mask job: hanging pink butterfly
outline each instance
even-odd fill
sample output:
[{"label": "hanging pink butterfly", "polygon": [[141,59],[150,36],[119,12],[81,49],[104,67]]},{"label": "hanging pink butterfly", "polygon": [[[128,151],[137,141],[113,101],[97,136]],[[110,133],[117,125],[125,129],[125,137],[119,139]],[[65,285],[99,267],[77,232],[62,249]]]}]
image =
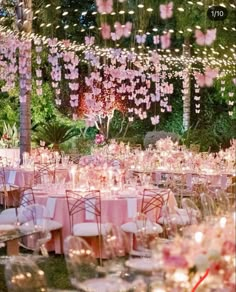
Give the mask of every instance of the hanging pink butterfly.
[{"label": "hanging pink butterfly", "polygon": [[57,99],[59,98],[55,99],[56,106],[57,105],[61,105],[61,99]]},{"label": "hanging pink butterfly", "polygon": [[206,31],[206,34],[205,34],[201,31],[197,29],[196,28],[195,33],[196,43],[201,46],[207,45],[208,46],[209,46],[215,41],[216,37],[216,29],[210,29]]},{"label": "hanging pink butterfly", "polygon": [[131,122],[135,121],[134,120],[134,118],[132,117],[128,117],[128,121]]},{"label": "hanging pink butterfly", "polygon": [[41,86],[42,84],[42,80],[36,80],[36,84],[37,86]]},{"label": "hanging pink butterfly", "polygon": [[96,87],[94,87],[93,86],[92,91],[94,95],[99,95],[101,93],[101,89]]},{"label": "hanging pink butterfly", "polygon": [[196,80],[200,87],[205,87],[203,86],[209,87],[213,85],[213,82],[216,77],[217,77],[219,70],[220,69],[216,68],[213,69],[209,67],[208,66],[205,70],[205,74],[202,74],[198,72],[195,72],[195,76]]},{"label": "hanging pink butterfly", "polygon": [[42,93],[42,88],[37,88],[36,90],[36,94],[40,96],[41,96],[43,92]]},{"label": "hanging pink butterfly", "polygon": [[96,2],[97,8],[99,13],[106,13],[110,14],[113,10],[113,0],[96,0]]},{"label": "hanging pink butterfly", "polygon": [[131,22],[127,22],[123,25],[119,22],[115,22],[114,26],[115,28],[115,33],[119,40],[122,36],[123,36],[127,38],[130,36],[132,28],[132,24]]},{"label": "hanging pink butterfly", "polygon": [[106,23],[102,23],[101,26],[101,32],[102,38],[106,40],[106,39],[110,39],[111,37],[111,29],[110,25],[109,25]]},{"label": "hanging pink butterfly", "polygon": [[229,97],[233,97],[234,96],[234,92],[230,92],[228,93]]},{"label": "hanging pink butterfly", "polygon": [[167,108],[167,112],[172,112],[172,106],[171,105],[167,105],[166,110]]},{"label": "hanging pink butterfly", "polygon": [[76,79],[79,77],[79,73],[77,72],[71,72],[71,74],[69,74],[69,79],[73,79],[71,80]]},{"label": "hanging pink butterfly", "polygon": [[173,15],[173,2],[170,2],[166,4],[161,4],[160,7],[160,17],[163,19],[167,19],[172,17]]},{"label": "hanging pink butterfly", "polygon": [[144,44],[146,41],[146,36],[147,38],[146,34],[142,34],[144,35],[137,35],[135,36],[136,40],[137,43],[140,44]]},{"label": "hanging pink butterfly", "polygon": [[95,41],[95,37],[93,36],[89,37],[91,36],[85,36],[85,43],[88,47],[89,46],[93,45]]},{"label": "hanging pink butterfly", "polygon": [[166,107],[167,106],[167,102],[163,100],[160,101],[160,106],[162,107]]},{"label": "hanging pink butterfly", "polygon": [[161,39],[161,47],[162,49],[166,49],[170,47],[171,43],[171,35],[169,31],[168,33],[164,34],[160,37]]},{"label": "hanging pink butterfly", "polygon": [[52,82],[52,86],[53,88],[57,88],[58,86],[58,82]]},{"label": "hanging pink butterfly", "polygon": [[78,100],[70,100],[70,103],[71,107],[77,107],[78,105]]},{"label": "hanging pink butterfly", "polygon": [[78,115],[75,113],[73,113],[72,118],[75,122],[78,118]]},{"label": "hanging pink butterfly", "polygon": [[23,89],[26,87],[26,80],[22,79],[20,81],[20,88]]},{"label": "hanging pink butterfly", "polygon": [[61,91],[58,87],[56,90],[56,94],[59,95],[60,95]]},{"label": "hanging pink butterfly", "polygon": [[69,88],[73,91],[75,91],[79,89],[79,84],[77,83],[69,83]]},{"label": "hanging pink butterfly", "polygon": [[36,69],[36,76],[39,78],[43,77],[42,76],[42,70],[38,69],[37,71]]},{"label": "hanging pink butterfly", "polygon": [[19,99],[20,99],[20,103],[26,103],[27,97],[25,94],[24,96],[20,96]]},{"label": "hanging pink butterfly", "polygon": [[58,42],[57,38],[52,38],[54,39],[48,39],[48,44],[51,48],[52,47],[57,45],[57,40]]},{"label": "hanging pink butterfly", "polygon": [[160,120],[160,116],[158,115],[154,115],[156,116],[151,117],[151,121],[152,125],[156,125],[159,124]]},{"label": "hanging pink butterfly", "polygon": [[202,98],[200,96],[194,96],[194,100],[198,101]]},{"label": "hanging pink butterfly", "polygon": [[235,86],[236,84],[236,78],[233,78],[232,80],[234,84]]},{"label": "hanging pink butterfly", "polygon": [[151,95],[151,101],[154,102],[159,102],[160,100],[160,94],[156,93],[158,94],[153,95],[155,94],[151,94],[150,97]]},{"label": "hanging pink butterfly", "polygon": [[[120,39],[120,38],[116,33],[112,32],[111,35],[111,39],[114,41],[116,41]],[[111,61],[112,61],[112,60],[111,59]]]},{"label": "hanging pink butterfly", "polygon": [[161,108],[161,112],[165,113],[163,112],[165,112],[165,108]]},{"label": "hanging pink butterfly", "polygon": [[195,106],[198,110],[200,108],[200,104],[197,104],[196,102]]},{"label": "hanging pink butterfly", "polygon": [[157,45],[158,44],[160,43],[160,36],[158,35],[154,35],[153,38],[153,44]]},{"label": "hanging pink butterfly", "polygon": [[195,109],[195,113],[199,114],[200,113],[200,109]]}]

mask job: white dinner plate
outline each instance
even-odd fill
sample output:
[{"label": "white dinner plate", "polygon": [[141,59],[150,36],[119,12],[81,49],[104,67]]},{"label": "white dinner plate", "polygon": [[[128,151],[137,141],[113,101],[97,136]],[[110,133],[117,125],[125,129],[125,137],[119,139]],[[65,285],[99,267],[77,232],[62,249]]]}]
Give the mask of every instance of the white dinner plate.
[{"label": "white dinner plate", "polygon": [[137,271],[143,272],[147,272],[149,273],[153,271],[156,267],[156,265],[152,258],[133,258],[126,261],[125,264],[127,267]]}]

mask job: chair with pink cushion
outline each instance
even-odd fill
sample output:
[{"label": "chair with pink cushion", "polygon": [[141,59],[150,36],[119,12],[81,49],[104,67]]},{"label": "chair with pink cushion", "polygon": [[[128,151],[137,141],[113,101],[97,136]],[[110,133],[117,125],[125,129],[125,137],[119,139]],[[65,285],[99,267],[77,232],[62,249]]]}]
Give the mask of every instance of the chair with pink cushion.
[{"label": "chair with pink cushion", "polygon": [[[144,250],[145,249],[149,250],[149,241],[153,239],[163,232],[163,229],[160,224],[156,223],[158,222],[159,215],[166,198],[164,198],[162,194],[161,195],[157,189],[144,189],[143,193],[140,211],[137,215],[132,222],[128,222],[121,225],[121,228],[124,232],[133,234],[134,240],[131,249],[132,249],[131,253],[139,255],[140,249]],[[139,247],[134,246],[136,241]],[[133,251],[136,250],[137,252]]]},{"label": "chair with pink cushion", "polygon": [[[93,237],[98,237],[99,250],[99,254],[100,262],[102,262],[102,237],[109,233],[111,229],[111,223],[101,223],[101,215],[102,217],[101,208],[101,200],[100,191],[96,190],[88,191],[82,192],[84,191],[78,191],[66,190],[66,196],[68,209],[70,220],[70,226],[72,235],[86,238]],[[83,222],[83,218],[79,220],[79,215],[84,216],[86,222]],[[75,219],[77,215],[77,220]]]}]

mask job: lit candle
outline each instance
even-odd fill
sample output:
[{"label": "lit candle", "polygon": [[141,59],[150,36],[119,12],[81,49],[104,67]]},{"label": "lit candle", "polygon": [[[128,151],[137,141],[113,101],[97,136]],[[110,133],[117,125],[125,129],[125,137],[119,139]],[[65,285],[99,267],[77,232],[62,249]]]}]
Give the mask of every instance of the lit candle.
[{"label": "lit candle", "polygon": [[75,189],[75,178],[76,170],[76,166],[72,166],[71,170],[72,182],[72,189]]},{"label": "lit candle", "polygon": [[202,242],[203,238],[203,233],[201,232],[196,232],[194,236],[196,242],[200,244]]},{"label": "lit candle", "polygon": [[223,230],[224,229],[227,221],[226,217],[222,217],[220,220],[220,226]]},{"label": "lit candle", "polygon": [[180,270],[176,270],[173,275],[173,280],[176,282],[187,282],[188,280],[188,276],[185,271]]},{"label": "lit candle", "polygon": [[29,157],[29,153],[28,152],[24,152],[23,155],[23,165],[26,165],[26,163]]}]

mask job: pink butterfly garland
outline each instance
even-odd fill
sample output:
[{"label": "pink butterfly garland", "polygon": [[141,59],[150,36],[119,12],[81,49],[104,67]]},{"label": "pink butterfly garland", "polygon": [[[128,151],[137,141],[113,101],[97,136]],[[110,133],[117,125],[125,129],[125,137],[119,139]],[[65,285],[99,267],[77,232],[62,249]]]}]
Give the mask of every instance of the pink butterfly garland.
[{"label": "pink butterfly garland", "polygon": [[28,61],[31,57],[31,41],[24,40],[19,43],[19,65],[20,85],[20,103],[26,103],[27,101],[27,93],[32,90],[31,79],[31,73],[29,72],[27,67]]},{"label": "pink butterfly garland", "polygon": [[72,108],[74,108],[78,107],[79,103],[79,92],[78,94],[79,88],[79,83],[78,79],[79,77],[79,73],[78,69],[79,59],[77,55],[76,55],[74,51],[69,51],[65,52],[63,57],[65,70],[67,71],[67,76],[66,76],[69,82],[70,96],[70,104]]},{"label": "pink butterfly garland", "polygon": [[40,96],[43,94],[42,85],[42,69],[40,67],[41,61],[41,57],[40,53],[42,52],[42,46],[41,41],[40,39],[36,39],[34,42],[35,46],[37,64],[36,67],[35,71],[36,69],[36,93],[39,97]]},{"label": "pink butterfly garland", "polygon": [[62,56],[59,52],[59,50],[57,44],[57,39],[53,38],[55,39],[48,39],[49,52],[48,56],[48,60],[51,65],[51,73],[50,73],[52,81],[51,82],[52,86],[55,90],[55,101],[56,105],[61,105],[60,92],[59,84],[61,80],[62,76],[61,77],[62,72],[61,71],[61,67],[59,64],[59,60]]},{"label": "pink butterfly garland", "polygon": [[18,70],[18,67],[16,61],[16,51],[18,48],[19,44],[18,40],[14,37],[13,38],[9,37],[8,37],[1,39],[1,41],[4,47],[6,48],[0,51],[3,55],[3,56],[1,64],[3,68],[2,69],[1,79],[5,81],[5,85],[1,88],[1,91],[8,91],[15,86],[16,74]]}]

